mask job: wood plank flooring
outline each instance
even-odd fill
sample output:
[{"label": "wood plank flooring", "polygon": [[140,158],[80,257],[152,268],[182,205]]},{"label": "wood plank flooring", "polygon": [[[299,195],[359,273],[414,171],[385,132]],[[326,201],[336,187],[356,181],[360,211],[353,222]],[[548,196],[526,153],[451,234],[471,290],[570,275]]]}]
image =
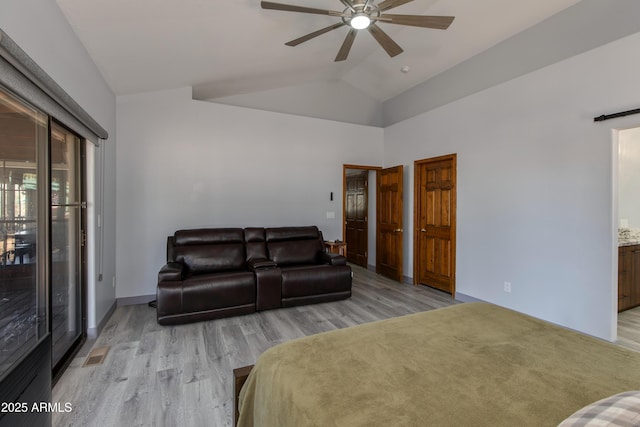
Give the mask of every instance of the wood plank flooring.
[{"label": "wood plank flooring", "polygon": [[618,314],[618,337],[617,344],[631,349],[636,351],[640,351],[640,307],[636,307],[622,312]]},{"label": "wood plank flooring", "polygon": [[73,412],[53,414],[53,426],[231,426],[233,410],[233,384],[232,369],[254,363],[262,352],[279,343],[312,334],[446,306],[456,303],[449,295],[423,286],[417,287],[392,281],[354,265],[353,297],[342,301],[267,311],[248,315],[178,326],[161,326],[156,323],[155,310],[145,305],[124,306],[117,309],[93,345],[97,347],[110,346],[110,350],[103,365],[82,368],[85,357],[76,358],[53,389],[53,402],[72,403]]},{"label": "wood plank flooring", "polygon": [[[232,396],[233,384],[232,369],[254,363],[262,352],[276,344],[304,336],[373,321],[442,307],[457,303],[448,295],[424,286],[417,287],[392,281],[354,265],[353,297],[343,301],[267,311],[249,315],[179,326],[161,326],[156,323],[155,310],[145,305],[119,307],[96,340],[91,342],[92,347],[111,346],[103,365],[82,368],[88,349],[83,349],[53,389],[53,402],[72,403],[73,412],[53,414],[53,426],[168,426],[232,426]],[[619,313],[619,344],[640,352],[640,308]]]}]

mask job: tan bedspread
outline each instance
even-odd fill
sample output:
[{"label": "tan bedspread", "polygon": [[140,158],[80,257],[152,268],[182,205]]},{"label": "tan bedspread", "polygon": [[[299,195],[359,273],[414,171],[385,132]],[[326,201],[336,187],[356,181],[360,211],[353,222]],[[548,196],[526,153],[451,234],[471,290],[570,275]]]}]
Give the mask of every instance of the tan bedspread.
[{"label": "tan bedspread", "polygon": [[640,389],[640,354],[503,308],[483,303],[468,303],[431,311],[324,333],[284,343],[268,350],[259,358],[241,393],[239,427],[270,426],[276,427],[331,426],[555,426],[582,406],[621,391]]}]

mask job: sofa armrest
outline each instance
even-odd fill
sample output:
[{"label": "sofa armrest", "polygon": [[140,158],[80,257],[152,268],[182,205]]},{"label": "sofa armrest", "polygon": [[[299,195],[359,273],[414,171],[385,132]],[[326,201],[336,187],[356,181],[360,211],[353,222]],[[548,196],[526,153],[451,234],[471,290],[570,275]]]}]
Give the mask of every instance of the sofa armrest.
[{"label": "sofa armrest", "polygon": [[277,268],[277,264],[273,261],[266,258],[261,258],[257,259],[248,260],[246,264],[249,270],[253,271],[262,270],[273,269]]},{"label": "sofa armrest", "polygon": [[281,270],[278,268],[266,268],[254,270],[254,274],[256,279],[256,310],[259,311],[281,307],[282,299],[282,283]]},{"label": "sofa armrest", "polygon": [[320,257],[322,263],[333,265],[346,265],[347,261],[345,257],[341,255],[333,253],[326,252],[322,252],[321,255],[321,259]]},{"label": "sofa armrest", "polygon": [[183,264],[176,262],[170,262],[162,267],[158,275],[158,281],[178,281],[182,280],[183,276]]}]

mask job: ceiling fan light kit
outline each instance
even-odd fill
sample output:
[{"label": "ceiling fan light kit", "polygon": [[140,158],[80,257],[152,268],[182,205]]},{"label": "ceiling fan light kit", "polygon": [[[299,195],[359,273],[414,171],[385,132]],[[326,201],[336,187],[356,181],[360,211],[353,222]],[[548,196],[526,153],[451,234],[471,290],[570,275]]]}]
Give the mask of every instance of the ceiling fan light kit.
[{"label": "ceiling fan light kit", "polygon": [[336,62],[346,60],[356,35],[358,31],[366,29],[387,53],[391,58],[403,52],[402,48],[378,26],[377,22],[437,29],[447,29],[454,20],[454,16],[431,16],[384,14],[383,12],[414,0],[384,0],[376,5],[373,0],[339,0],[346,7],[342,12],[308,7],[284,4],[267,1],[261,1],[261,8],[266,9],[324,15],[341,18],[342,22],[323,28],[286,43],[289,46],[295,46],[323,34],[343,26],[351,27],[335,59]]},{"label": "ceiling fan light kit", "polygon": [[367,28],[371,23],[371,19],[365,14],[356,14],[353,18],[351,18],[349,22],[352,28],[358,30]]}]

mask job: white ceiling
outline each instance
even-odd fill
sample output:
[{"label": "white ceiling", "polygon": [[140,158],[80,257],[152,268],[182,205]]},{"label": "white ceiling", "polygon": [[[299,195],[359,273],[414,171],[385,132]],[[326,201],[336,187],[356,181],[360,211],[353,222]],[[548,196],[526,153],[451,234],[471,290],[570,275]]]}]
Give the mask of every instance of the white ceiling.
[{"label": "white ceiling", "polygon": [[[447,31],[379,24],[405,51],[391,59],[367,32],[358,34],[348,59],[341,63],[333,63],[334,58],[348,30],[343,27],[294,47],[284,46],[286,42],[336,22],[340,18],[261,9],[259,0],[56,0],[68,20],[114,92],[119,95],[193,86],[202,100],[317,82],[342,80],[379,101],[384,101],[570,6],[580,0],[416,0],[387,12],[402,14],[451,15],[457,17]],[[276,0],[281,3],[342,11],[344,7],[339,0]],[[402,66],[410,66],[410,73],[401,73]]]}]

